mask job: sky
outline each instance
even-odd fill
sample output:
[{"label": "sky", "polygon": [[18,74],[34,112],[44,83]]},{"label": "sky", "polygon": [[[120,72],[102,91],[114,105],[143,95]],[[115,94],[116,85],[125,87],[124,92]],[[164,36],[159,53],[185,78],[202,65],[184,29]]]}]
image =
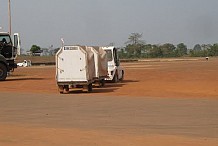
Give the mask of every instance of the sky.
[{"label": "sky", "polygon": [[[43,48],[48,48],[51,46],[57,48],[61,46],[61,38],[64,38],[65,44],[72,45],[106,46],[112,43],[119,47],[125,46],[131,33],[142,33],[143,37],[142,40],[149,44],[156,44],[171,43],[175,45],[182,43],[186,44],[190,49],[196,44],[211,44],[218,43],[218,0],[11,0],[12,24],[12,32],[19,32],[22,42],[22,48],[29,51],[32,45],[37,45]],[[2,31],[8,31],[8,0],[0,0],[0,27],[3,27]]]}]

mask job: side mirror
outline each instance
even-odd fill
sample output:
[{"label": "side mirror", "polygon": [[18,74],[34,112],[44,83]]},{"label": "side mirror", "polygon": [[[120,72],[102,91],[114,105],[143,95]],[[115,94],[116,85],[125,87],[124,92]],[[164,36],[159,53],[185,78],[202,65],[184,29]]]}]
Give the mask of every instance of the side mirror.
[{"label": "side mirror", "polygon": [[17,50],[16,54],[19,55],[21,54],[21,45],[20,38],[18,33],[14,33],[14,47],[18,49]]}]

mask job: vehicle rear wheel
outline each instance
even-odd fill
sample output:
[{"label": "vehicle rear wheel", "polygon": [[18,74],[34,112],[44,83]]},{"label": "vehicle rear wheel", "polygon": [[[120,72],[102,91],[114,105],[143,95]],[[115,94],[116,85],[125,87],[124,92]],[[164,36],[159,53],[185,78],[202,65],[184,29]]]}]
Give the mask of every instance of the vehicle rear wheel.
[{"label": "vehicle rear wheel", "polygon": [[66,85],[64,87],[64,93],[69,93],[69,87],[70,86]]},{"label": "vehicle rear wheel", "polygon": [[92,84],[91,82],[88,86],[88,92],[92,92],[93,88],[92,90]]},{"label": "vehicle rear wheel", "polygon": [[7,69],[5,65],[0,63],[0,81],[4,81],[6,79],[7,75]]},{"label": "vehicle rear wheel", "polygon": [[64,92],[64,86],[60,85],[58,86],[60,94],[63,94]]},{"label": "vehicle rear wheel", "polygon": [[120,80],[121,81],[125,80],[124,79],[124,71],[122,71],[122,76]]},{"label": "vehicle rear wheel", "polygon": [[100,82],[100,84],[101,86],[99,87],[104,87],[105,85],[105,80],[103,78]]},{"label": "vehicle rear wheel", "polygon": [[84,85],[83,87],[83,91],[89,93],[87,92],[91,92],[93,90],[92,87],[92,83],[91,83],[87,85]]}]

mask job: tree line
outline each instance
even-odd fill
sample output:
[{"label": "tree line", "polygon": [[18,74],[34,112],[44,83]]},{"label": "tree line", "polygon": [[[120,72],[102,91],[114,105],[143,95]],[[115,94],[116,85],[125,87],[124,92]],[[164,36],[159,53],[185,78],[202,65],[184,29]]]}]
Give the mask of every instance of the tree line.
[{"label": "tree line", "polygon": [[187,47],[184,43],[180,43],[176,45],[169,43],[161,44],[155,45],[157,44],[146,44],[142,39],[141,41],[142,35],[143,34],[136,33],[132,33],[129,37],[125,47],[124,48],[120,48],[120,53],[119,51],[120,58],[126,59],[131,58],[160,58],[179,57],[201,57],[218,56],[218,43],[212,44],[207,44],[199,45],[201,44],[196,44],[193,49],[188,49]]},{"label": "tree line", "polygon": [[[129,37],[127,42],[125,44],[126,46],[122,48],[119,48],[119,55],[121,59],[125,59],[144,58],[159,58],[180,57],[203,57],[218,56],[218,43],[212,44],[205,44],[199,45],[201,44],[196,44],[193,49],[188,49],[186,45],[184,43],[180,43],[176,45],[170,43],[160,44],[146,44],[142,39],[143,34],[137,33],[131,33]],[[33,45],[30,50],[31,51],[33,55],[43,50],[40,46],[34,45]],[[52,51],[52,53],[48,53],[53,55],[60,49],[58,48],[52,50],[48,49],[46,49]]]}]

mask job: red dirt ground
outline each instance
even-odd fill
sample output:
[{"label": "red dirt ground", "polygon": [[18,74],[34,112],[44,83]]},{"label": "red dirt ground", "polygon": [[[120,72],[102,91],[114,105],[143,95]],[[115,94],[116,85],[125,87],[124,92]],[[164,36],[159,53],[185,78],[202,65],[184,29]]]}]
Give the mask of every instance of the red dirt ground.
[{"label": "red dirt ground", "polygon": [[[109,83],[103,88],[95,88],[93,92],[88,96],[105,95],[125,96],[136,97],[144,97],[142,96],[151,97],[180,97],[213,98],[218,98],[218,75],[217,77],[218,69],[218,59],[214,58],[209,61],[201,60],[177,61],[171,61],[153,62],[155,61],[149,62],[123,63],[125,70],[125,80],[117,84],[113,84]],[[6,91],[30,93],[40,93],[59,94],[57,88],[55,78],[55,66],[40,66],[38,67],[20,68],[16,69],[14,73],[4,82],[1,82],[0,87],[1,91]],[[74,94],[87,94],[78,91]]]},{"label": "red dirt ground", "polygon": [[[137,100],[146,97],[171,99],[172,98],[201,99],[218,100],[218,58],[213,58],[208,61],[203,59],[199,60],[178,60],[143,61],[131,63],[122,63],[125,69],[125,81],[115,84],[109,83],[103,88],[94,88],[92,93],[84,93],[80,91],[71,91],[72,96],[77,95],[97,97],[108,96],[116,96],[134,99]],[[94,130],[90,131],[79,129],[50,128],[48,127],[38,127],[22,124],[13,124],[5,122],[0,123],[0,145],[9,146],[30,146],[28,145],[37,146],[92,146],[96,145],[103,146],[135,145],[140,146],[148,145],[153,146],[205,146],[218,146],[218,138],[206,138],[186,137],[175,135],[159,135],[154,134],[143,136],[139,134],[125,134],[119,135],[119,133]],[[27,93],[30,95],[41,94],[45,94],[49,96],[55,95],[59,95],[56,84],[55,77],[55,66],[38,66],[40,67],[19,68],[5,81],[0,83],[0,93]]]}]

